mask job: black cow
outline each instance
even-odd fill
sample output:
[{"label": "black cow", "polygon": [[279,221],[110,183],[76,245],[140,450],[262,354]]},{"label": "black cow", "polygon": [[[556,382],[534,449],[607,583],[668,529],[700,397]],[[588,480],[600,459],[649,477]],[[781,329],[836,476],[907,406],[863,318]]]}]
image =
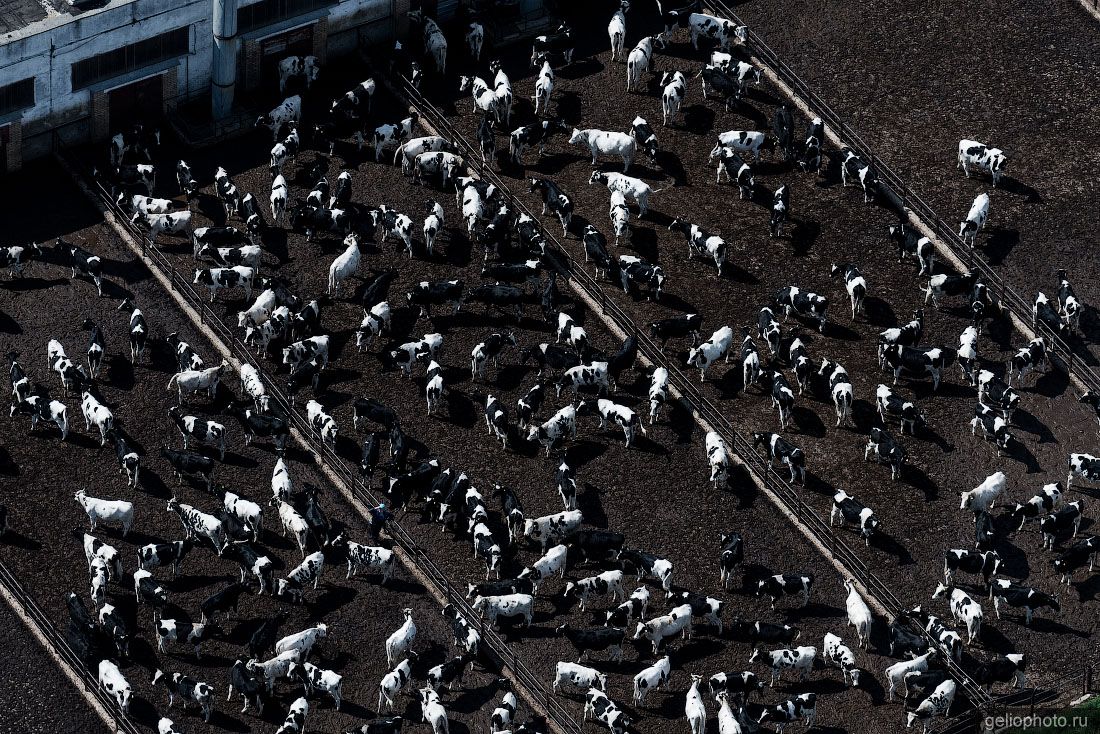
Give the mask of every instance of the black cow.
[{"label": "black cow", "polygon": [[719,558],[720,572],[720,580],[724,588],[728,590],[733,586],[733,575],[736,569],[744,560],[744,546],[742,534],[735,532],[720,534],[720,554]]},{"label": "black cow", "polygon": [[773,119],[772,126],[776,141],[782,151],[785,160],[789,160],[793,151],[793,132],[794,126],[793,119],[787,104],[781,104],[776,110]]},{"label": "black cow", "polygon": [[419,316],[426,316],[431,318],[431,306],[450,304],[456,313],[461,308],[463,289],[463,280],[451,280],[432,283],[427,281],[422,281],[415,285],[412,290],[406,294],[408,305],[419,307]]},{"label": "black cow", "polygon": [[784,184],[778,187],[773,196],[773,202],[769,220],[770,234],[773,237],[781,237],[782,225],[790,219],[790,201],[789,188]]},{"label": "black cow", "polygon": [[563,371],[579,365],[581,360],[575,352],[549,343],[541,343],[535,346],[522,349],[519,356],[519,364],[525,365],[529,360],[533,360],[538,368],[538,376],[541,377],[544,371],[548,369],[552,371]]},{"label": "black cow", "polygon": [[488,307],[502,310],[506,308],[514,308],[516,319],[523,318],[523,303],[526,297],[523,289],[515,286],[503,284],[481,285],[471,289],[463,300],[470,303],[483,303]]},{"label": "black cow", "polygon": [[200,604],[201,623],[213,622],[218,614],[230,611],[236,612],[241,594],[248,593],[248,588],[243,584],[235,582],[210,596]]},{"label": "black cow", "polygon": [[575,565],[591,562],[601,562],[617,558],[619,553],[624,549],[625,537],[622,533],[608,530],[586,529],[580,529],[569,537],[567,544],[569,549],[568,558]]},{"label": "black cow", "polygon": [[693,348],[698,342],[702,319],[700,314],[686,314],[681,316],[654,321],[649,323],[649,331],[653,337],[661,340],[662,348],[666,346],[669,338],[677,338],[690,337]]},{"label": "black cow", "polygon": [[199,475],[205,479],[208,491],[212,489],[214,471],[216,466],[215,460],[197,453],[189,451],[179,451],[167,448],[162,448],[161,454],[172,467],[181,483],[184,475]]},{"label": "black cow", "polygon": [[514,594],[532,594],[534,585],[532,580],[527,578],[510,579],[490,581],[474,584],[468,584],[468,590],[467,599],[471,598]]},{"label": "black cow", "polygon": [[631,125],[630,132],[635,141],[637,146],[647,154],[652,161],[656,161],[658,150],[658,144],[656,136],[652,129],[645,119],[640,116],[636,116]]},{"label": "black cow", "polygon": [[566,636],[578,654],[578,663],[592,652],[608,650],[612,661],[620,661],[622,654],[622,647],[625,637],[625,630],[621,628],[609,627],[586,629],[572,629],[567,623],[556,628],[557,634]]},{"label": "black cow", "polygon": [[563,229],[563,237],[567,234],[574,210],[573,200],[553,181],[547,178],[529,178],[529,190],[533,193],[539,193],[543,201],[542,214],[546,214],[548,210],[553,212],[559,219]]}]

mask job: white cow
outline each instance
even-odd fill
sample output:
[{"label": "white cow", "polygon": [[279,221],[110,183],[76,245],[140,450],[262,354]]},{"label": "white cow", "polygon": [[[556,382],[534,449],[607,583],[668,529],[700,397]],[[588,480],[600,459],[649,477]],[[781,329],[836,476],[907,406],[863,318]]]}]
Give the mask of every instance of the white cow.
[{"label": "white cow", "polygon": [[660,36],[649,36],[640,40],[630,53],[627,60],[627,83],[626,87],[628,92],[636,91],[642,77],[649,69],[653,61],[655,49],[664,49],[666,44]]},{"label": "white cow", "polygon": [[574,128],[569,142],[587,147],[592,155],[591,165],[597,165],[599,155],[622,157],[623,163],[623,172],[628,171],[636,152],[636,143],[633,137],[627,133],[614,132],[595,129],[586,129],[582,130]]},{"label": "white cow", "polygon": [[962,492],[960,509],[967,510],[989,512],[993,507],[997,499],[1004,494],[1006,486],[1006,475],[999,471],[987,477],[981,484],[971,490]]},{"label": "white cow", "polygon": [[106,500],[87,496],[85,490],[81,489],[74,495],[74,499],[81,505],[89,518],[91,531],[95,531],[98,522],[115,523],[121,524],[123,537],[127,535],[133,523],[134,515],[134,509],[133,502]]}]

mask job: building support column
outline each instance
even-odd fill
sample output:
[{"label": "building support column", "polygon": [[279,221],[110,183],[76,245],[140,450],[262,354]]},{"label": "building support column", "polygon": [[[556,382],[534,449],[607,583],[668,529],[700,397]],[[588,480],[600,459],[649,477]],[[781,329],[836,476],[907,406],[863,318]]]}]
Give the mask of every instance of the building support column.
[{"label": "building support column", "polygon": [[161,77],[162,95],[162,109],[166,114],[171,106],[173,109],[176,105],[176,98],[178,95],[178,86],[179,68],[172,68],[165,72]]},{"label": "building support column", "polygon": [[234,101],[239,43],[237,36],[237,0],[213,0],[213,36],[214,44],[212,74],[212,112],[214,119],[223,119],[230,114]]},{"label": "building support column", "polygon": [[409,26],[408,14],[411,8],[411,4],[410,0],[394,0],[393,8],[395,23],[395,29],[396,40],[400,40],[406,38]]}]

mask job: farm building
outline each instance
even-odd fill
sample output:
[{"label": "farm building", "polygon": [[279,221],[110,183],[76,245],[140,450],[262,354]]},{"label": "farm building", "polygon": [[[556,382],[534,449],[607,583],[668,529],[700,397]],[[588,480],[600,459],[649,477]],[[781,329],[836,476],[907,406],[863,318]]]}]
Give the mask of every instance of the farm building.
[{"label": "farm building", "polygon": [[[63,0],[6,0],[0,8],[0,147],[7,171],[20,168],[22,161],[49,152],[53,130],[67,143],[104,139],[139,112],[147,115],[151,107],[171,110],[181,103],[211,96],[217,36],[231,58],[221,68],[229,73],[227,93],[240,99],[274,83],[277,61],[289,55],[340,56],[363,45],[394,37],[396,22],[408,9],[408,0],[239,0],[110,0],[106,3],[69,5]],[[220,32],[214,31],[215,14],[223,9]]]}]

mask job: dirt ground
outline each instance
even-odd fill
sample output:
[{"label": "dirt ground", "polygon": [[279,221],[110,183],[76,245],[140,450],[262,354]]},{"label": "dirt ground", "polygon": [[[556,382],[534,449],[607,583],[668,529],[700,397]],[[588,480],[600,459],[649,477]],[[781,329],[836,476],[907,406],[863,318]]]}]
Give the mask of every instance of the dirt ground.
[{"label": "dirt ground", "polygon": [[[942,572],[942,552],[974,542],[970,515],[958,509],[958,494],[999,469],[1008,474],[1010,499],[1024,502],[1042,483],[1064,480],[1067,454],[1095,445],[1095,422],[1075,401],[1063,374],[1051,373],[1023,387],[1023,412],[1017,412],[1012,429],[1019,443],[1010,458],[1002,458],[968,430],[976,395],[954,368],[936,396],[927,382],[903,383],[896,389],[925,411],[929,428],[914,439],[903,439],[912,460],[901,483],[890,483],[886,470],[861,463],[862,435],[876,421],[872,400],[876,383],[890,380],[876,369],[874,344],[879,330],[906,321],[924,300],[911,263],[899,265],[885,229],[897,217],[886,209],[864,205],[858,191],[843,191],[835,160],[820,178],[794,171],[775,154],[755,166],[757,190],[752,203],[737,200],[733,186],[713,184],[714,169],[707,158],[717,132],[732,129],[768,129],[779,95],[767,85],[750,91],[747,101],[726,114],[717,102],[703,100],[695,76],[706,53],[692,51],[686,32],[678,32],[669,48],[659,53],[645,93],[626,94],[624,66],[610,62],[603,25],[576,18],[579,60],[558,72],[551,112],[575,127],[625,131],[637,113],[653,123],[662,150],[656,166],[636,163],[631,172],[656,188],[647,217],[635,225],[632,242],[624,248],[662,265],[668,277],[660,305],[627,297],[621,300],[638,321],[685,312],[704,313],[706,333],[721,325],[750,325],[778,288],[789,283],[830,297],[830,325],[821,337],[808,328],[785,331],[785,345],[795,334],[808,343],[812,358],[826,357],[847,366],[856,388],[856,430],[832,429],[832,409],[823,383],[795,403],[793,441],[806,451],[812,476],[807,488],[820,513],[828,513],[832,493],[843,488],[877,510],[891,541],[866,553],[867,561],[904,602],[924,603]],[[1061,617],[1028,631],[1008,618],[998,623],[988,619],[980,651],[1027,651],[1039,680],[1076,668],[1080,659],[1054,650],[1094,648],[1095,578],[1076,582]],[[608,232],[607,192],[587,183],[591,170],[587,153],[559,138],[540,161],[530,153],[526,171],[501,161],[501,174],[511,179],[534,175],[551,176],[574,200],[577,212],[568,245],[581,257],[577,234],[589,220]],[[731,420],[745,431],[774,430],[779,422],[758,388],[742,391],[739,370],[708,372],[709,394],[729,408]],[[1060,589],[1034,533],[1004,534],[996,547],[1006,560],[1005,573],[1053,593]],[[712,263],[684,260],[685,242],[666,228],[676,215],[723,236],[731,248],[729,272],[716,282]],[[850,323],[843,285],[828,278],[829,262],[857,262],[870,285],[866,316]],[[660,128],[659,73],[680,69],[692,79],[681,125]],[[954,347],[968,321],[960,303],[927,309],[924,344]],[[513,49],[504,57],[516,93],[512,127],[531,121],[533,78],[525,49]],[[988,324],[979,347],[984,367],[1001,374],[1004,361],[1024,340],[1001,319]],[[458,128],[472,139],[476,124],[469,101],[449,79],[427,87],[431,99],[453,101],[448,111]],[[768,240],[766,219],[772,192],[782,182],[790,187],[794,227],[780,240]],[[644,11],[628,18],[627,47],[654,27]],[[601,161],[601,170],[621,171],[621,162]],[[796,131],[804,130],[807,121],[796,116]]]},{"label": "dirt ground", "polygon": [[84,732],[91,734],[105,734],[109,730],[76,691],[19,618],[5,603],[0,605],[0,643],[6,651],[11,664],[5,667],[0,679],[0,686],[5,691],[4,698],[5,714],[0,723],[0,732],[7,734],[52,734],[59,731]]},{"label": "dirt ground", "polygon": [[[991,195],[990,221],[978,243],[990,263],[1028,299],[1040,290],[1053,297],[1059,268],[1067,269],[1080,299],[1086,304],[1100,303],[1095,258],[1091,257],[1099,221],[1095,204],[1100,186],[1100,155],[1091,143],[1099,91],[1094,81],[1100,69],[1100,40],[1096,21],[1076,2],[1045,3],[1028,0],[968,3],[965,7],[941,3],[906,3],[888,0],[849,6],[811,0],[784,4],[756,0],[738,5],[735,12],[875,148],[950,224],[964,216],[974,196],[983,191]],[[955,168],[957,145],[960,138],[975,139],[1003,149],[1010,159],[1004,184],[995,190],[986,176],[967,179]],[[1091,306],[1082,321],[1083,340],[1073,340],[1096,359],[1100,320]],[[996,33],[973,32],[982,27],[996,27]]]},{"label": "dirt ground", "polygon": [[[1014,430],[1024,446],[1015,459],[1003,459],[965,430],[974,397],[955,372],[934,398],[927,383],[902,384],[928,414],[930,431],[904,442],[913,460],[903,481],[891,484],[886,469],[861,463],[862,436],[873,421],[875,332],[904,320],[921,299],[910,265],[899,266],[883,232],[893,216],[842,190],[834,170],[820,180],[791,172],[774,157],[757,167],[758,193],[753,203],[737,201],[727,183],[716,189],[707,155],[718,130],[763,128],[777,99],[773,89],[753,90],[749,104],[729,114],[701,98],[693,81],[682,128],[661,129],[655,80],[644,95],[623,95],[624,69],[608,62],[603,24],[587,21],[596,31],[571,69],[559,70],[553,108],[571,124],[623,130],[638,112],[654,123],[664,152],[655,167],[643,161],[635,172],[665,190],[654,194],[652,215],[636,224],[631,249],[661,263],[670,277],[660,304],[619,299],[639,320],[695,310],[705,315],[704,330],[750,323],[779,286],[793,284],[828,294],[834,305],[826,335],[802,331],[815,359],[825,355],[848,366],[857,390],[856,430],[832,428],[832,408],[820,385],[796,404],[793,440],[806,450],[811,473],[805,497],[824,514],[834,488],[844,488],[877,510],[891,539],[863,555],[903,600],[941,606],[927,601],[947,547],[968,547],[974,530],[957,506],[957,494],[998,468],[1009,474],[1012,498],[1023,499],[1044,482],[1064,479],[1065,455],[1093,437],[1093,422],[1072,404],[1063,377],[1052,373],[1026,389]],[[728,492],[707,492],[702,437],[683,409],[675,409],[628,453],[619,436],[586,419],[565,457],[577,470],[586,524],[625,532],[630,544],[671,558],[677,585],[722,597],[743,618],[790,621],[803,629],[801,644],[818,644],[826,630],[841,633],[845,623],[840,580],[823,558],[740,476]],[[425,322],[403,307],[395,312],[395,331],[385,349],[431,330],[446,335],[442,362],[451,392],[443,418],[424,419],[422,371],[409,381],[384,365],[376,352],[356,353],[353,333],[362,315],[356,297],[332,303],[323,319],[337,346],[321,399],[343,429],[338,453],[351,462],[359,457],[350,426],[353,398],[375,396],[395,407],[426,455],[468,473],[483,491],[496,482],[518,487],[529,517],[559,510],[551,462],[520,441],[507,452],[482,428],[480,404],[489,391],[510,406],[535,382],[534,372],[506,352],[501,369],[484,385],[469,382],[469,351],[491,331],[512,328],[522,347],[553,339],[533,304],[522,323],[475,306]],[[171,493],[157,446],[180,441],[163,416],[171,397],[161,387],[173,370],[162,342],[151,363],[131,370],[124,356],[124,319],[84,281],[68,281],[68,271],[49,264],[22,281],[0,285],[6,347],[21,351],[34,379],[58,393],[39,358],[48,337],[62,338],[73,357],[81,355],[85,337],[77,327],[86,314],[106,325],[112,357],[104,394],[145,452],[147,482],[138,495],[138,529],[125,544],[110,530],[103,536],[127,547],[180,533],[161,505]],[[110,456],[79,430],[65,447],[45,428],[25,442],[26,419],[12,419],[3,430],[16,480],[6,482],[5,499],[32,544],[5,547],[5,555],[59,622],[65,618],[60,594],[87,583],[78,543],[85,523],[73,502],[73,455],[106,496],[129,496]],[[347,584],[327,570],[321,593],[288,624],[287,631],[323,618],[340,631],[323,652],[324,664],[346,675],[344,712],[319,702],[326,730],[368,716],[382,671],[381,638],[397,626],[400,607],[414,606],[422,634],[439,660],[450,645],[433,601],[405,576],[386,592],[367,579]],[[998,623],[988,618],[979,649],[1028,652],[1032,678],[1041,681],[1067,669],[1093,641],[1096,585],[1091,580],[1075,583],[1060,618],[1038,620],[1028,632],[1012,614]],[[148,274],[91,215],[79,208],[75,222],[26,217],[12,240],[91,229],[90,246],[107,259],[115,298],[133,291],[158,337],[175,330],[193,344],[202,344]],[[817,671],[808,683],[787,683],[764,695],[769,703],[808,689],[822,694],[818,727],[836,731],[901,729],[901,706],[887,705],[878,680],[857,691],[843,688],[838,670]],[[448,227],[434,258],[405,259],[392,244],[365,243],[365,269],[400,268],[389,297],[395,308],[410,285],[422,279],[479,281],[481,254],[458,229]],[[330,181],[343,166],[354,169],[356,203],[393,205],[419,222],[431,197],[443,202],[449,224],[459,221],[451,193],[417,189],[391,165],[375,165],[343,143],[328,167]],[[307,244],[301,234],[265,233],[265,270],[289,278],[306,298],[323,291],[328,264],[342,247],[334,235]],[[266,202],[268,135],[261,133],[187,158],[200,181],[209,185],[215,165],[226,165],[240,188]],[[548,679],[553,662],[571,654],[552,628],[566,620],[578,626],[598,618],[562,608],[557,581],[543,592],[534,630],[511,637],[519,653]],[[531,173],[553,176],[576,200],[579,225],[587,219],[606,231],[607,194],[586,184],[590,167],[578,150],[558,139]],[[224,672],[253,621],[272,612],[271,599],[249,597],[225,642],[214,642],[200,668],[177,647],[169,665],[224,686]],[[672,646],[673,669],[708,673],[748,668],[746,644],[705,632],[695,641]],[[779,424],[756,388],[743,393],[737,370],[711,372],[708,394],[721,401],[738,428],[775,430]],[[451,579],[461,583],[485,575],[466,542],[417,522],[415,512],[400,518]],[[804,611],[785,604],[773,613],[745,591],[749,582],[766,573],[810,570],[819,578],[814,602]],[[731,243],[731,273],[715,282],[712,265],[684,261],[685,243],[666,229],[676,213],[721,234]],[[261,498],[267,495],[272,454],[264,442],[245,451],[232,425],[231,452],[219,481]],[[1010,575],[1052,592],[1057,588],[1036,534],[1028,532],[999,542]],[[186,576],[169,585],[173,602],[190,611],[235,571],[208,553],[190,557]],[[717,587],[717,533],[732,528],[746,534],[747,586],[728,594]],[[827,278],[831,260],[857,260],[871,286],[867,318],[849,324],[842,285]],[[483,726],[487,703],[497,695],[486,673],[467,679],[466,693],[444,697],[454,723]],[[672,688],[639,714],[645,734],[680,730],[686,675],[675,673]],[[780,180],[791,186],[795,227],[781,242],[767,241],[767,201]],[[926,342],[953,346],[965,322],[955,308],[929,311]],[[611,697],[629,702],[630,677],[648,662],[642,649],[620,665],[597,663],[611,673]],[[993,365],[1021,340],[997,321],[988,326],[981,353]],[[152,721],[151,700],[162,712],[165,694],[147,689],[149,656],[129,669],[144,702],[135,715]],[[700,59],[681,34],[656,67],[695,70]],[[504,59],[519,97],[529,99],[532,79],[521,47]],[[210,730],[252,730],[254,718],[226,715],[222,701]],[[309,151],[287,170],[296,197],[308,191]],[[573,303],[597,348],[612,351],[617,342]],[[640,374],[628,379],[618,401],[638,406],[648,381]],[[208,186],[197,202],[199,224],[220,220]],[[503,573],[508,576],[538,556],[527,548],[508,552]],[[164,238],[181,271],[192,269],[189,243]],[[379,94],[372,123],[398,120],[403,114]],[[269,547],[285,565],[294,562],[296,552],[269,530]],[[892,661],[869,652],[859,662],[875,678]],[[334,498],[330,510],[362,538],[362,525]],[[232,321],[244,300],[235,292],[214,307]],[[217,500],[186,484],[182,495],[209,509]],[[309,456],[294,453],[296,479],[310,482]],[[472,132],[468,98],[455,105],[456,122]],[[451,102],[456,83],[437,89],[426,87],[433,98]],[[528,101],[516,105],[516,125],[532,119]],[[45,313],[32,311],[27,295],[50,299]],[[197,717],[176,712],[190,731],[205,731]],[[176,195],[171,174],[160,177],[159,194]],[[669,354],[682,362],[686,346],[673,343]],[[640,25],[629,24],[628,46],[641,35]],[[45,560],[59,573],[35,577]],[[282,718],[273,706],[262,731]],[[165,151],[162,171],[170,170],[175,151]],[[884,625],[874,634],[876,650],[884,646]],[[565,402],[549,399],[544,416]],[[116,589],[120,607],[133,598]],[[56,170],[40,179],[53,187]],[[17,481],[34,475],[33,488]]]}]

